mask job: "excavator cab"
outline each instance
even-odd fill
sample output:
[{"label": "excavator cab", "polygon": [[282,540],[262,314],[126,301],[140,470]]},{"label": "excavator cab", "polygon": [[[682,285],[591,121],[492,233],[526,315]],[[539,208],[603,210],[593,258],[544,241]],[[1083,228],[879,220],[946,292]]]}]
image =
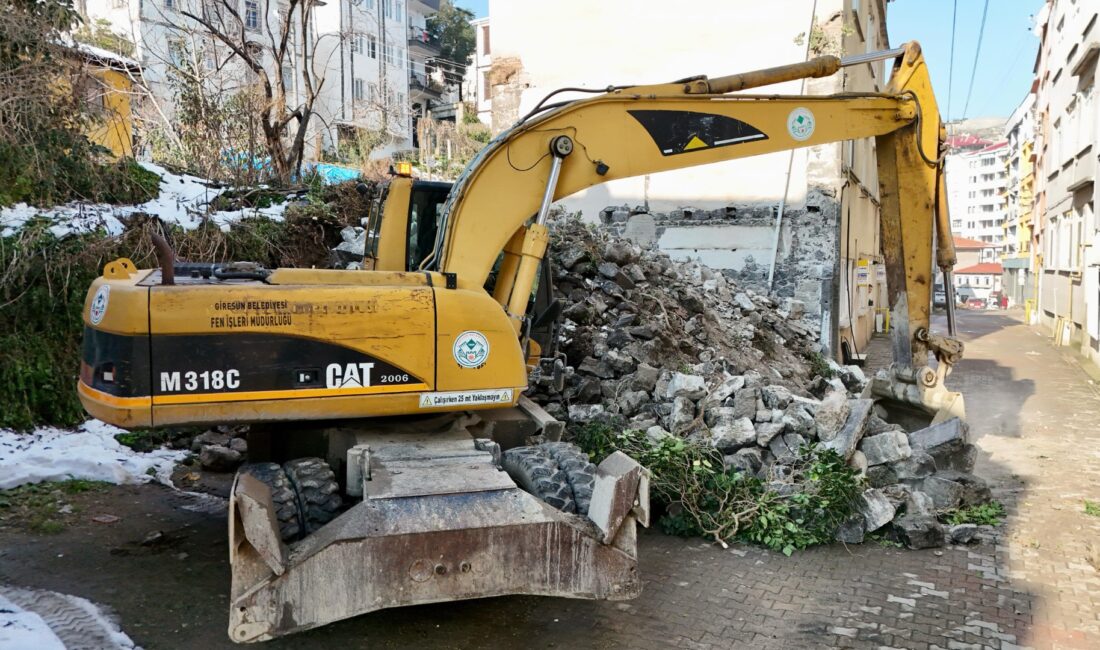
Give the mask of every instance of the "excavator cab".
[{"label": "excavator cab", "polygon": [[[396,176],[383,185],[377,197],[372,201],[366,224],[367,236],[363,268],[369,270],[416,271],[431,252],[435,242],[442,209],[452,186],[449,182],[419,180],[405,176]],[[360,192],[368,191],[365,185],[360,184]]]}]

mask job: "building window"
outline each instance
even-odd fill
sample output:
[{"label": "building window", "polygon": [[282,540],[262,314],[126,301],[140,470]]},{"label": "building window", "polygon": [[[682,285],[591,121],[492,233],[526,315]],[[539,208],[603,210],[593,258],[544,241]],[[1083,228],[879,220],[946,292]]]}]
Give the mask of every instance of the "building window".
[{"label": "building window", "polygon": [[164,0],[164,4],[165,8],[171,10],[175,10],[177,6],[176,4],[177,0]]},{"label": "building window", "polygon": [[491,97],[490,78],[490,73],[487,71],[483,71],[482,76],[481,101],[489,101]]},{"label": "building window", "polygon": [[185,44],[183,40],[179,38],[168,39],[167,43],[169,59],[174,67],[182,67],[187,57]]},{"label": "building window", "polygon": [[364,49],[363,37],[360,35],[354,35],[351,40],[351,52],[354,54],[362,54]]},{"label": "building window", "polygon": [[353,97],[355,101],[364,101],[364,80],[360,78],[355,78],[353,81]]},{"label": "building window", "polygon": [[259,9],[257,0],[245,0],[245,28],[252,31],[259,31]]},{"label": "building window", "polygon": [[366,55],[373,59],[377,59],[377,38],[372,35],[368,35],[366,41]]},{"label": "building window", "polygon": [[368,101],[372,104],[377,104],[378,100],[378,85],[373,82],[369,84],[368,89],[369,94],[368,97]]},{"label": "building window", "polygon": [[394,65],[394,46],[390,44],[384,44],[383,47],[383,60],[385,64],[390,65]]},{"label": "building window", "polygon": [[490,42],[490,29],[489,25],[484,25],[481,27],[482,43],[482,55],[488,55],[491,53]]}]

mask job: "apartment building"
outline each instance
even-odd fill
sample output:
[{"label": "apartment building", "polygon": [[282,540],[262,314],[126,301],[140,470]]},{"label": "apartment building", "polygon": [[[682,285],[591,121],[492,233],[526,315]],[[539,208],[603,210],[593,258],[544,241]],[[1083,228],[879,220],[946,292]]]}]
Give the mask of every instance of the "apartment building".
[{"label": "apartment building", "polygon": [[479,120],[489,126],[492,122],[492,88],[490,75],[492,63],[492,56],[490,32],[490,16],[470,21],[475,31],[476,47],[468,65],[464,81],[463,98],[465,102],[473,103]]},{"label": "apartment building", "polygon": [[1034,140],[1035,136],[1033,114],[1035,95],[1029,93],[1006,122],[1005,131],[1008,153],[1006,161],[1007,179],[1004,196],[1005,208],[1003,247],[1000,260],[1004,270],[1003,289],[1008,298],[1010,306],[1024,305],[1026,300],[1033,300],[1036,286],[1035,279],[1034,257],[1032,253],[1032,215],[1034,203]]},{"label": "apartment building", "polygon": [[[283,81],[287,89],[287,106],[300,104],[305,93],[302,60],[312,56],[308,63],[314,87],[320,86],[306,142],[307,158],[318,158],[355,142],[361,130],[372,132],[372,140],[381,140],[373,155],[382,157],[413,148],[414,120],[442,90],[427,82],[426,62],[440,51],[426,32],[426,17],[438,10],[438,0],[337,0],[309,4],[313,30],[304,36],[293,32],[289,50],[295,64],[285,65]],[[189,55],[209,73],[204,82],[230,93],[245,87],[256,79],[225,46],[212,37],[185,13],[234,21],[221,0],[82,0],[81,12],[90,19],[108,19],[114,30],[129,37],[136,44],[135,57],[141,63],[156,113],[162,119],[171,120],[174,113],[174,92],[169,74]],[[278,34],[287,12],[287,3],[259,0],[228,0],[239,16],[249,41],[264,53],[264,66],[273,70],[272,33]]]},{"label": "apartment building", "polygon": [[966,238],[1001,245],[1004,239],[1005,195],[1008,173],[1006,167],[1008,152],[1007,141],[976,146],[982,140],[968,140],[966,146],[947,156],[946,165],[948,184],[948,200],[953,234]]},{"label": "apartment building", "polygon": [[1048,0],[1036,16],[1036,31],[1041,40],[1036,66],[1035,92],[1036,154],[1034,224],[1041,270],[1038,280],[1038,321],[1053,332],[1058,343],[1074,346],[1095,362],[1100,361],[1100,241],[1095,211],[1097,155],[1100,150],[1100,109],[1096,89],[1100,35],[1097,3],[1080,0]]}]

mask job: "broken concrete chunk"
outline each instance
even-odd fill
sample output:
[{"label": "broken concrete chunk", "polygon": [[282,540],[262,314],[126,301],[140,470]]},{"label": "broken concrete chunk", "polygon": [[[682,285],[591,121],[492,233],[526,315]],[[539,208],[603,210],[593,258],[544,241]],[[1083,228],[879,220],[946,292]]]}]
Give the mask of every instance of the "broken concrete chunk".
[{"label": "broken concrete chunk", "polygon": [[678,372],[672,374],[666,390],[666,398],[671,399],[681,397],[685,397],[693,401],[701,399],[706,393],[706,387],[704,377],[697,375],[691,375]]},{"label": "broken concrete chunk", "polygon": [[644,391],[626,391],[620,395],[617,401],[620,413],[628,417],[638,413],[649,400],[649,395]]},{"label": "broken concrete chunk", "polygon": [[933,516],[904,516],[894,522],[894,527],[901,542],[911,549],[937,548],[943,546],[945,539],[945,532],[943,527]]},{"label": "broken concrete chunk", "polygon": [[992,494],[987,482],[983,479],[973,474],[955,470],[936,471],[935,477],[951,481],[959,485],[961,489],[960,498],[960,506],[967,507],[987,503],[992,499]]},{"label": "broken concrete chunk", "polygon": [[776,422],[771,422],[756,424],[756,444],[761,447],[767,447],[774,438],[784,432],[786,426],[781,422]]},{"label": "broken concrete chunk", "polygon": [[913,450],[910,457],[893,463],[889,466],[894,475],[894,482],[901,480],[919,480],[931,475],[936,472],[936,465],[934,460],[930,455],[923,451],[919,450]]},{"label": "broken concrete chunk", "polygon": [[724,463],[727,468],[731,468],[751,474],[754,474],[761,469],[763,462],[762,452],[759,448],[750,446],[740,449],[735,453],[724,457]]},{"label": "broken concrete chunk", "polygon": [[873,436],[863,438],[859,448],[866,455],[868,464],[872,466],[895,462],[909,458],[911,454],[908,438],[905,433],[896,431],[890,431]]},{"label": "broken concrete chunk", "polygon": [[857,515],[840,524],[836,532],[836,540],[846,544],[860,544],[864,541],[866,526],[864,518],[860,515]]},{"label": "broken concrete chunk", "polygon": [[724,418],[718,422],[710,429],[712,446],[724,452],[729,453],[751,444],[755,444],[757,434],[752,422],[747,418]]},{"label": "broken concrete chunk", "polygon": [[898,479],[890,465],[869,466],[866,475],[867,484],[872,487],[876,487],[880,488],[897,483]]},{"label": "broken concrete chunk", "polygon": [[921,488],[932,500],[937,510],[948,510],[956,508],[960,505],[963,492],[962,486],[956,482],[934,475],[923,479]]},{"label": "broken concrete chunk", "polygon": [[742,311],[749,312],[754,311],[756,307],[747,294],[743,292],[737,292],[733,298],[734,302]]},{"label": "broken concrete chunk", "polygon": [[818,437],[825,442],[833,440],[847,421],[850,409],[847,393],[843,391],[835,391],[826,395],[817,410],[815,417]]},{"label": "broken concrete chunk", "polygon": [[774,456],[777,463],[784,464],[789,464],[795,461],[798,457],[799,451],[806,441],[802,436],[792,433],[788,433],[773,438],[769,444],[769,449]]},{"label": "broken concrete chunk", "polygon": [[[865,425],[871,411],[873,404],[872,400],[866,399],[845,400],[844,409],[847,415],[842,427],[828,440],[823,439],[822,447],[833,450],[846,460],[850,459],[863,435]],[[823,430],[821,426],[821,409],[819,409],[817,418],[818,430],[819,434]],[[825,408],[824,401],[821,408]],[[867,461],[870,465],[870,457]]]},{"label": "broken concrete chunk", "polygon": [[947,531],[947,536],[952,543],[959,544],[968,544],[972,542],[978,530],[978,526],[974,524],[964,523],[950,526]]},{"label": "broken concrete chunk", "polygon": [[577,368],[578,372],[604,379],[610,379],[616,375],[607,361],[590,357],[586,357]]},{"label": "broken concrete chunk", "polygon": [[768,385],[761,388],[761,398],[765,406],[769,409],[785,409],[791,402],[793,398],[791,391],[786,387],[779,385]]},{"label": "broken concrete chunk", "polygon": [[693,403],[690,399],[681,396],[674,399],[670,413],[668,417],[668,428],[674,434],[683,432],[695,419],[695,407]]},{"label": "broken concrete chunk", "polygon": [[645,434],[648,441],[653,445],[659,445],[664,440],[673,436],[671,434],[660,426],[655,425],[647,428]]},{"label": "broken concrete chunk", "polygon": [[872,488],[864,491],[857,500],[857,509],[863,517],[867,533],[873,532],[881,528],[895,518],[895,508],[879,489]]},{"label": "broken concrete chunk", "polygon": [[234,470],[243,462],[244,458],[240,452],[226,447],[215,445],[204,445],[201,449],[199,456],[199,460],[204,469],[216,472],[230,472]]},{"label": "broken concrete chunk", "polygon": [[724,380],[709,393],[706,398],[706,402],[720,403],[745,386],[745,380],[743,376],[735,376]]},{"label": "broken concrete chunk", "polygon": [[642,363],[638,365],[633,374],[629,379],[630,388],[649,392],[653,392],[656,386],[659,375],[659,370],[647,364]]},{"label": "broken concrete chunk", "polygon": [[571,404],[568,409],[569,419],[572,421],[582,423],[589,423],[605,419],[607,414],[604,406],[600,404]]},{"label": "broken concrete chunk", "polygon": [[967,443],[968,430],[966,425],[958,418],[952,418],[946,421],[911,433],[910,438],[911,447],[919,449],[929,450],[942,445],[955,442],[962,443]]},{"label": "broken concrete chunk", "polygon": [[869,467],[867,459],[863,452],[856,450],[848,461],[848,466],[856,471],[859,478],[861,478],[866,476]]},{"label": "broken concrete chunk", "polygon": [[931,497],[927,494],[921,491],[912,491],[907,499],[905,510],[906,515],[935,516],[935,506]]},{"label": "broken concrete chunk", "polygon": [[745,417],[752,418],[756,412],[756,404],[758,397],[758,389],[746,387],[735,393],[733,406],[738,417]]}]

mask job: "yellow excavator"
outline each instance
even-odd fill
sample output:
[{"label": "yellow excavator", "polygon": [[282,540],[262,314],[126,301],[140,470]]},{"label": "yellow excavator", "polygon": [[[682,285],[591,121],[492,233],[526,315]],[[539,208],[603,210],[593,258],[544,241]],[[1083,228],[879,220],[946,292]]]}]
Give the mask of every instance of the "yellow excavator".
[{"label": "yellow excavator", "polygon": [[[230,493],[229,534],[232,577],[229,635],[236,642],[260,641],[387,607],[510,594],[532,594],[597,599],[628,599],[640,593],[635,524],[649,524],[648,472],[619,452],[593,468],[576,448],[562,441],[525,446],[511,425],[527,422],[552,441],[560,427],[522,396],[540,347],[531,343],[531,295],[550,237],[546,221],[553,201],[609,180],[857,138],[876,137],[883,251],[887,273],[894,366],[870,388],[900,422],[923,423],[964,415],[962,397],[945,387],[946,376],[963,351],[954,334],[953,298],[948,296],[948,336],[929,329],[934,257],[949,292],[955,258],[947,211],[943,158],[945,138],[920,46],[911,42],[900,48],[842,59],[831,57],[718,78],[694,77],[659,85],[618,87],[576,101],[544,102],[481,150],[452,187],[420,206],[411,180],[394,183],[369,220],[365,270],[266,269],[252,263],[198,264],[177,261],[166,241],[157,241],[159,269],[139,269],[127,258],[108,263],[87,294],[79,396],[90,415],[122,427],[250,423],[250,463],[238,473]],[[887,92],[812,96],[757,95],[739,92],[780,82],[834,74],[843,66],[893,60]]]}]

